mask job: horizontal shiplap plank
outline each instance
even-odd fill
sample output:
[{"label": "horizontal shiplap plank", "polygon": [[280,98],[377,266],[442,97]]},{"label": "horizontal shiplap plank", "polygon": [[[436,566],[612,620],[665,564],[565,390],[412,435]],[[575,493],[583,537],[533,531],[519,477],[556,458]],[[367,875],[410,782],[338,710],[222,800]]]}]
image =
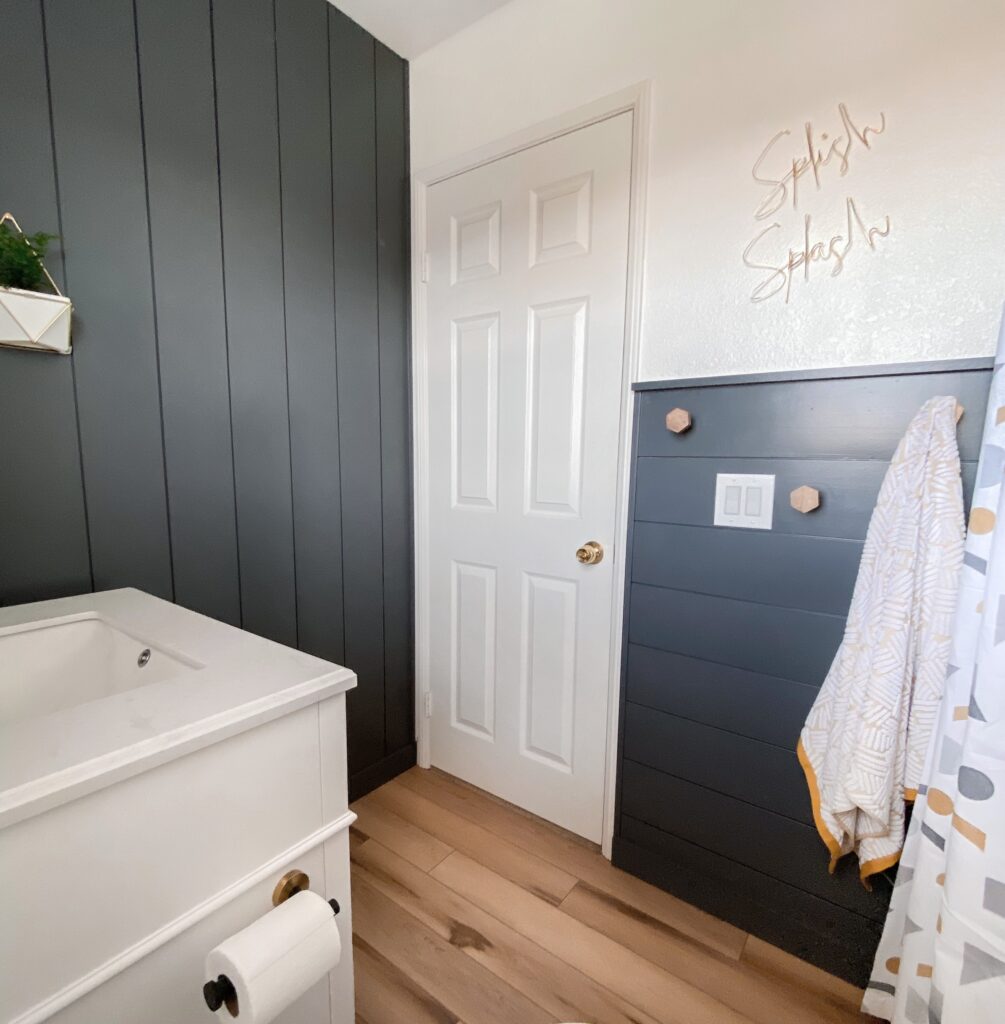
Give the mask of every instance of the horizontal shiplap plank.
[{"label": "horizontal shiplap plank", "polygon": [[629,641],[636,643],[819,686],[823,680],[843,635],[844,619],[840,617],[666,589],[635,583],[631,588]]},{"label": "horizontal shiplap plank", "polygon": [[767,811],[761,808],[626,759],[623,763],[622,812],[712,852],[860,914],[880,918],[886,911],[882,902],[845,869],[839,877],[828,873],[829,853],[813,827]]},{"label": "horizontal shiplap plank", "polygon": [[[728,918],[750,931],[804,959],[863,986],[870,975],[873,952],[882,930],[881,914],[864,916],[712,852],[625,814],[613,845],[613,863],[720,917]],[[854,865],[843,864],[837,869],[846,884],[862,886],[854,876]],[[873,895],[877,904],[885,905],[888,887],[881,895],[878,884]]]},{"label": "horizontal shiplap plank", "polygon": [[[717,474],[757,473],[775,475],[775,498],[772,532],[863,540],[887,466],[879,461],[743,459],[710,457],[674,459],[648,457],[639,459],[637,464],[635,516],[636,520],[687,525],[712,525]],[[789,492],[802,485],[814,486],[822,496],[821,506],[811,514],[802,514],[790,507]]]},{"label": "horizontal shiplap plank", "polygon": [[632,579],[636,582],[741,600],[843,616],[847,614],[863,546],[857,541],[794,536],[758,530],[678,526],[659,523],[635,523],[633,543]]},{"label": "horizontal shiplap plank", "polygon": [[624,757],[810,825],[813,821],[806,783],[794,750],[768,744],[637,705],[627,703],[625,711]]},{"label": "horizontal shiplap plank", "polygon": [[625,695],[628,701],[793,750],[817,691],[813,686],[661,650],[629,644]]},{"label": "horizontal shiplap plank", "polygon": [[[972,371],[939,374],[758,384],[653,391],[640,394],[638,455],[666,455],[812,459],[823,458],[889,460],[914,414],[927,399],[937,395],[954,395],[966,410],[958,432],[963,459],[976,459],[987,398],[987,371]],[[694,426],[684,434],[673,434],[665,428],[665,413],[677,406],[690,410]]]},{"label": "horizontal shiplap plank", "polygon": [[[888,463],[880,461],[770,459],[642,457],[636,463],[635,520],[696,526],[712,526],[717,474],[755,473],[775,476],[775,495],[772,530],[773,534],[789,534],[828,538],[864,539]],[[803,484],[817,488],[821,497],[821,505],[810,514],[800,513],[790,506],[790,492]],[[963,494],[968,505],[973,491],[976,463],[971,461],[962,463]]]}]

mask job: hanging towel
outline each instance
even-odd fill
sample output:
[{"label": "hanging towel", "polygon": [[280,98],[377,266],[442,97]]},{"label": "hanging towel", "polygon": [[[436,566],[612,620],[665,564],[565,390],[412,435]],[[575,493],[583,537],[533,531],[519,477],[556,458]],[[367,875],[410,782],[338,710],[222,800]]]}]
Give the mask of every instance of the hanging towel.
[{"label": "hanging towel", "polygon": [[943,692],[964,538],[963,505],[953,397],[937,397],[927,401],[912,420],[886,473],[869,526],[843,640],[801,733],[797,752],[809,786],[816,826],[831,855],[831,872],[840,857],[853,851],[858,855],[862,880],[897,863],[904,840],[905,800],[913,800],[922,778],[927,745]]}]

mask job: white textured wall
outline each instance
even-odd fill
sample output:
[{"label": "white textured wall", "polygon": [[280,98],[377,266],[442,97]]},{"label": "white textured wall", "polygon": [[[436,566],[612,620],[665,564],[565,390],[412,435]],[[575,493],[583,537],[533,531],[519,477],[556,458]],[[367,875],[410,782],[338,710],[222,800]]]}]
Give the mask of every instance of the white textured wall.
[{"label": "white textured wall", "polygon": [[[772,0],[515,0],[500,10],[417,58],[411,65],[412,166],[421,169],[645,79],[653,82],[652,143],[646,233],[647,254],[641,379],[985,355],[992,351],[1005,290],[1005,3],[998,0],[845,0],[839,3]],[[804,152],[803,125],[809,120],[817,134],[841,132],[838,103],[843,101],[860,128],[886,115],[887,131],[850,151],[847,173],[841,176],[836,158],[822,170],[819,192],[808,173],[799,179],[799,204],[758,223],[752,214],[767,192],[750,175],[755,158],[777,131],[792,130],[773,148],[764,173]],[[780,294],[755,305],[749,294],[768,273],[744,267],[740,254],[758,231],[779,222],[755,253],[774,266],[802,244],[804,214],[811,215],[812,241],[843,233],[847,199],[852,196],[867,226],[890,220],[890,233],[871,250],[857,233],[839,276],[829,276],[834,263],[813,263],[808,284],[797,270],[787,305]]]}]

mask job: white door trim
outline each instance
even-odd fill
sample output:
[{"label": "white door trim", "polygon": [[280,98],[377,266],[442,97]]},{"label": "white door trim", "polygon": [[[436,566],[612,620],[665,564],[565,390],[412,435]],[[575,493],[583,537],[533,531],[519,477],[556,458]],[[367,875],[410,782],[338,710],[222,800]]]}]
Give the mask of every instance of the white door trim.
[{"label": "white door trim", "polygon": [[422,768],[430,765],[430,722],[425,712],[430,693],[429,578],[429,525],[427,519],[429,484],[428,447],[428,380],[425,267],[427,189],[435,183],[624,112],[633,111],[632,159],[625,327],[616,515],[608,703],[608,715],[602,847],[604,855],[610,858],[614,823],[626,551],[630,476],[632,395],[630,385],[638,376],[641,342],[645,244],[644,233],[646,188],[648,179],[650,83],[646,81],[437,165],[412,173],[411,204],[412,357],[413,483],[415,542],[415,640],[417,761]]}]

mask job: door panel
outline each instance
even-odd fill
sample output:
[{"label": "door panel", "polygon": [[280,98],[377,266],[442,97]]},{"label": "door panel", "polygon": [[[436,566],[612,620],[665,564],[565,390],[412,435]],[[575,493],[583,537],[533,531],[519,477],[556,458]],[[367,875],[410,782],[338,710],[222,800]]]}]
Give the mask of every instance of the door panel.
[{"label": "door panel", "polygon": [[456,319],[452,324],[451,380],[452,408],[451,439],[453,469],[452,488],[454,507],[494,508],[496,504],[498,368],[498,315]]},{"label": "door panel", "polygon": [[572,771],[573,759],[577,602],[578,582],[525,573],[522,632],[524,644],[521,685],[522,721],[521,752],[567,771]]},{"label": "door panel", "polygon": [[451,719],[453,727],[490,739],[494,736],[495,684],[496,571],[493,567],[455,562],[451,602],[453,621],[451,680]]},{"label": "door panel", "polygon": [[[631,158],[632,114],[624,113],[430,186],[427,207],[428,281],[427,285],[430,571],[431,759],[434,765],[596,841],[601,836],[609,679],[613,555],[621,404]],[[607,556],[598,565],[579,564],[575,551],[589,539],[603,544]]]},{"label": "door panel", "polygon": [[585,339],[587,319],[587,299],[579,299],[572,302],[561,302],[532,308],[530,312],[528,366],[526,483],[527,511],[577,515],[579,511],[581,467],[583,452],[582,424],[583,420]]}]

